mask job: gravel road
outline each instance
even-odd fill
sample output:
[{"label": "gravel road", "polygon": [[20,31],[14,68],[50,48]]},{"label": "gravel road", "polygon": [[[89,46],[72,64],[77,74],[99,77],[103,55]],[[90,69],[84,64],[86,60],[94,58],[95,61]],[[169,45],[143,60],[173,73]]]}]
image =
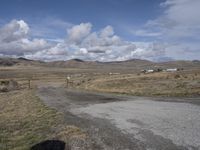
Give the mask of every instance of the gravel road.
[{"label": "gravel road", "polygon": [[59,111],[64,113],[66,123],[78,126],[87,132],[92,140],[96,143],[96,147],[93,149],[120,150],[185,150],[200,150],[200,98],[152,98],[144,97],[124,96],[120,96],[108,94],[103,94],[65,89],[60,87],[40,87],[38,90],[38,96],[43,100],[45,104]]}]

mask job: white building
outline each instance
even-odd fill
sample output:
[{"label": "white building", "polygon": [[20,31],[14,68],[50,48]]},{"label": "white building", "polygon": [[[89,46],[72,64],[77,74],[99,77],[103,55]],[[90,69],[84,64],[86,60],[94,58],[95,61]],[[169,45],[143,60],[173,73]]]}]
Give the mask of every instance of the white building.
[{"label": "white building", "polygon": [[146,70],[146,73],[153,73],[155,71],[152,69],[148,69],[150,70]]},{"label": "white building", "polygon": [[165,70],[168,72],[175,72],[179,70],[176,68],[170,68]]}]

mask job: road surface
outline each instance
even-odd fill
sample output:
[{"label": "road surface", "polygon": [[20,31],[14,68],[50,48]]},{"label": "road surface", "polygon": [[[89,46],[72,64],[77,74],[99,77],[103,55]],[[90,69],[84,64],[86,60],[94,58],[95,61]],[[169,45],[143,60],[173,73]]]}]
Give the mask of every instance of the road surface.
[{"label": "road surface", "polygon": [[185,150],[200,150],[200,99],[198,98],[153,98],[144,97],[124,96],[120,96],[108,94],[103,94],[71,90],[58,87],[39,87],[38,92],[38,96],[43,100],[46,105],[64,113],[66,124],[76,125],[86,131],[96,144],[95,149],[118,150]]}]

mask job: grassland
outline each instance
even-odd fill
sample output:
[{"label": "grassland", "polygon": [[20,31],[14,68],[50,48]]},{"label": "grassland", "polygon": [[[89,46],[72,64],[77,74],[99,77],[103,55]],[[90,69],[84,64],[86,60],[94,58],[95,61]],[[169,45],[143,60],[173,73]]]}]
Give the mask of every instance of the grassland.
[{"label": "grassland", "polygon": [[70,75],[72,83],[74,84],[69,86],[72,88],[77,88],[87,90],[102,92],[106,92],[113,93],[134,95],[141,96],[200,96],[200,70],[196,68],[181,71],[173,72],[161,72],[145,74],[139,71],[119,70],[111,73],[109,70],[93,69],[64,68],[38,67],[18,68],[20,67],[7,67],[9,68],[2,67],[0,70],[0,75],[2,80],[9,79],[13,79],[19,82],[23,87],[27,87],[28,79],[31,79],[31,86],[36,87],[41,84],[46,85],[62,86],[66,85],[66,77]]},{"label": "grassland", "polygon": [[79,139],[86,138],[86,135],[78,128],[74,126],[68,125],[63,122],[63,116],[54,110],[49,108],[43,104],[40,100],[35,94],[34,90],[20,90],[6,93],[1,93],[0,96],[0,150],[28,150],[33,145],[45,140],[52,139],[59,139],[65,141],[69,145],[73,138]]},{"label": "grassland", "polygon": [[140,96],[195,96],[199,96],[200,94],[200,71],[198,70],[192,70],[194,71],[190,71],[168,72],[164,72],[145,74],[130,74],[108,75],[104,75],[92,77],[86,79],[82,79],[77,85],[78,88],[90,90],[94,91],[114,93],[123,94],[135,95]]},{"label": "grassland", "polygon": [[22,150],[29,149],[31,145],[43,140],[47,139],[53,135],[52,129],[54,128],[59,124],[60,120],[58,113],[53,110],[48,108],[40,102],[40,100],[34,95],[34,91],[30,90],[23,90],[21,91],[15,91],[7,93],[0,94],[0,104],[1,102],[0,109],[0,130],[1,128],[0,137],[0,149],[5,150],[11,149],[16,150]]}]

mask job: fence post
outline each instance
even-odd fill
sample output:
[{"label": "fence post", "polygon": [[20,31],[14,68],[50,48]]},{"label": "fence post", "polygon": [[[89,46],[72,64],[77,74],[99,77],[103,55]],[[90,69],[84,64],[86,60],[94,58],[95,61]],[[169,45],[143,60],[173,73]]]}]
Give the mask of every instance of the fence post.
[{"label": "fence post", "polygon": [[32,88],[31,87],[31,81],[32,80],[28,79],[28,89]]},{"label": "fence post", "polygon": [[70,79],[69,75],[68,77],[67,75],[66,83],[67,89],[69,87]]}]

